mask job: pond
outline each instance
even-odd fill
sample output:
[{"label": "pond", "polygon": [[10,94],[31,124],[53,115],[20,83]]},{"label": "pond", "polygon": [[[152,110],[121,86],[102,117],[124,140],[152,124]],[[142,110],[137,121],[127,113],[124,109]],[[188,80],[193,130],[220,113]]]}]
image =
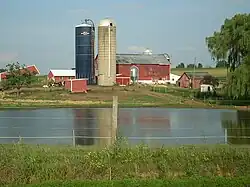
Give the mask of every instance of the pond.
[{"label": "pond", "polygon": [[[129,143],[133,145],[144,143],[154,147],[165,145],[186,144],[215,144],[219,143],[242,144],[250,144],[250,112],[244,111],[225,110],[215,109],[184,109],[162,108],[120,108],[118,114],[118,135],[126,138]],[[70,144],[74,143],[80,145],[106,145],[110,143],[111,129],[111,120],[112,110],[107,108],[88,108],[78,109],[70,108],[64,109],[59,109],[7,110],[0,110],[0,143],[8,143],[17,142],[21,139],[24,143],[39,144]]]}]

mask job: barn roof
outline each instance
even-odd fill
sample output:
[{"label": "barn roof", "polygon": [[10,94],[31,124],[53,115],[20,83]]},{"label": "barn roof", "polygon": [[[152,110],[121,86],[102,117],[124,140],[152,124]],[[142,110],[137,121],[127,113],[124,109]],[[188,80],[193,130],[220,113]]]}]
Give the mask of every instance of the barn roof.
[{"label": "barn roof", "polygon": [[212,76],[207,72],[184,72],[189,78],[193,78],[194,77],[199,78],[203,78],[205,76]]},{"label": "barn roof", "polygon": [[71,70],[61,69],[57,70],[53,69],[49,71],[53,74],[53,76],[68,77],[74,77],[75,75],[75,70]]},{"label": "barn roof", "polygon": [[117,64],[170,64],[170,62],[167,54],[154,54],[150,55],[146,54],[117,54],[116,56],[116,60]]}]

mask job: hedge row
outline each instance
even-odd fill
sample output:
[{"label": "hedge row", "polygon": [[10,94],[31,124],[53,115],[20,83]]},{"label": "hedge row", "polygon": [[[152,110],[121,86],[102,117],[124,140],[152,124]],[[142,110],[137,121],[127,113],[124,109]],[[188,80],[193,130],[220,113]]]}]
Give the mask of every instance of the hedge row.
[{"label": "hedge row", "polygon": [[134,180],[112,181],[75,181],[59,182],[57,181],[40,184],[37,184],[23,185],[23,187],[246,187],[250,186],[250,178],[225,178],[221,177],[219,178],[204,178],[190,179],[168,180]]}]

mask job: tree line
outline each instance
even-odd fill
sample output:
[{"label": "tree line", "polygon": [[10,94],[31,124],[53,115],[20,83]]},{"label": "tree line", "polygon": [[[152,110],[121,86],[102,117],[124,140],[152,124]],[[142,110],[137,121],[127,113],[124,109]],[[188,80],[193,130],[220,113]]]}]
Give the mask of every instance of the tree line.
[{"label": "tree line", "polygon": [[[202,63],[198,63],[197,65],[193,64],[189,64],[185,65],[184,63],[180,63],[175,67],[178,68],[204,68],[204,67]],[[221,60],[216,63],[216,68],[226,68],[226,62],[223,60]]]}]

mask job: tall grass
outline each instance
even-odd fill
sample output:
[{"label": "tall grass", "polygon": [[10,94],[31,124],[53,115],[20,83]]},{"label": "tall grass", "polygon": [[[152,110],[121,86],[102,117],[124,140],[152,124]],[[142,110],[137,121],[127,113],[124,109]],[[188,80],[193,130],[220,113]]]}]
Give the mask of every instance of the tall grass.
[{"label": "tall grass", "polygon": [[19,144],[12,144],[0,145],[0,185],[11,184],[21,184],[38,183],[46,181],[59,180],[108,180],[131,179],[166,179],[202,176],[214,177],[215,176],[228,176],[232,177],[243,176],[250,176],[250,148],[225,146],[221,145],[215,146],[192,146],[174,147],[155,149],[151,149],[146,146],[139,146],[135,148],[131,148],[119,142],[110,147],[99,150],[89,150],[79,147],[65,147],[35,146]]}]

